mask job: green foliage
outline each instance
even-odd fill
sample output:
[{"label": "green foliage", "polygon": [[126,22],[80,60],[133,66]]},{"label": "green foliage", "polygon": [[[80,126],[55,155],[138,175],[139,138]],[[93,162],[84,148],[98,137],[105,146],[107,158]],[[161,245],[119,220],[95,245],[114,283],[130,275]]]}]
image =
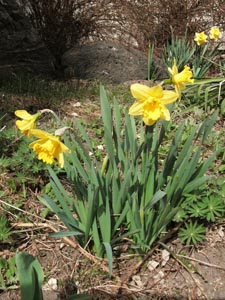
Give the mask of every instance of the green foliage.
[{"label": "green foliage", "polygon": [[194,223],[191,220],[189,223],[185,223],[185,226],[182,228],[180,230],[179,236],[182,242],[184,242],[188,245],[192,244],[196,245],[197,243],[202,242],[205,236],[205,231],[206,231],[205,227],[201,224],[198,224],[196,220]]},{"label": "green foliage", "polygon": [[16,255],[16,262],[17,272],[20,283],[21,296],[21,300],[27,300],[25,299],[36,300],[43,300],[42,290],[42,286],[44,278],[44,274],[42,269],[37,259],[35,258],[31,255],[27,253],[23,252],[17,252]]},{"label": "green foliage", "polygon": [[17,280],[16,271],[15,260],[15,256],[12,257],[7,259],[0,257],[0,290],[5,290],[9,288],[13,289],[14,288],[16,287]]},{"label": "green foliage", "polygon": [[[190,194],[186,194],[186,200],[182,204],[174,218],[174,222],[180,222],[185,223],[185,227],[182,227],[180,234],[187,231],[190,233],[192,229],[192,222],[195,222],[194,228],[205,228],[205,232],[209,223],[215,222],[221,219],[225,216],[225,196],[224,177],[211,181],[208,186],[204,185],[198,190]],[[180,239],[184,242],[192,243],[194,241],[191,239]]]},{"label": "green foliage", "polygon": [[7,144],[7,146],[1,148],[0,159],[0,170],[5,171],[12,172],[16,175],[9,179],[9,187],[15,192],[17,189],[18,184],[23,187],[24,184],[34,185],[38,185],[38,179],[40,175],[43,180],[47,175],[47,169],[45,164],[41,161],[36,159],[36,157],[29,147],[30,140],[28,140],[26,136],[22,136],[18,139],[15,138],[15,131],[10,130],[4,130],[4,135],[0,137],[0,141],[3,145]]},{"label": "green foliage", "polygon": [[171,41],[166,43],[166,44],[163,49],[162,57],[163,61],[167,67],[172,67],[174,62],[174,58],[176,59],[177,67],[179,72],[183,71],[184,66],[188,64],[191,60],[191,59],[195,52],[195,46],[193,42],[189,42],[187,39],[186,35],[183,37],[174,36],[173,32],[171,35]]},{"label": "green foliage", "polygon": [[[69,230],[68,234],[75,235],[79,243],[84,246],[88,243],[88,247],[93,250],[100,256],[107,255],[110,267],[112,267],[112,252],[115,247],[124,242],[124,238],[129,237],[131,246],[140,251],[147,251],[158,238],[162,232],[166,230],[181,205],[185,200],[185,194],[190,194],[202,186],[211,176],[204,176],[216,156],[216,152],[204,160],[201,156],[201,149],[217,117],[217,111],[199,126],[193,126],[189,135],[185,140],[181,140],[186,129],[184,122],[180,123],[169,144],[166,156],[162,160],[160,148],[163,144],[168,128],[169,122],[158,122],[155,126],[145,127],[140,123],[135,121],[133,117],[126,115],[123,124],[117,101],[115,99],[111,110],[104,88],[100,87],[100,95],[104,133],[104,139],[106,156],[102,162],[96,158],[92,142],[78,119],[75,126],[76,130],[65,141],[67,145],[72,151],[71,155],[66,156],[65,169],[72,191],[68,193],[53,170],[49,168],[51,179],[51,185],[54,196],[45,195],[40,200],[62,220]],[[89,156],[89,152],[94,154]]]},{"label": "green foliage", "polygon": [[0,215],[0,241],[4,241],[3,242],[7,241],[12,233],[12,232],[9,226],[7,218],[3,215]]},{"label": "green foliage", "polygon": [[204,215],[207,221],[215,222],[215,218],[218,217],[223,217],[225,212],[225,206],[224,199],[221,198],[215,195],[209,195],[209,196],[203,199],[199,205],[201,213],[202,214]]},{"label": "green foliage", "polygon": [[196,46],[195,52],[192,59],[192,65],[193,75],[195,79],[202,79],[210,68],[210,67],[214,66],[214,61],[217,54],[218,54],[217,51],[220,45],[218,42],[216,46],[212,46],[209,42],[204,46]]},{"label": "green foliage", "polygon": [[189,103],[190,105],[189,110],[192,110],[194,106],[198,106],[200,108],[204,108],[205,113],[208,113],[213,109],[219,108],[220,115],[224,115],[225,111],[223,105],[224,107],[223,98],[224,100],[225,90],[225,84],[224,78],[208,78],[210,79],[205,79],[195,80],[194,84],[190,85],[188,85],[184,91],[183,90],[186,99],[189,99]]},{"label": "green foliage", "polygon": [[154,44],[150,45],[149,44],[148,57],[148,80],[154,80],[155,76],[155,73],[158,71],[154,68],[153,61],[153,56],[154,48]]}]

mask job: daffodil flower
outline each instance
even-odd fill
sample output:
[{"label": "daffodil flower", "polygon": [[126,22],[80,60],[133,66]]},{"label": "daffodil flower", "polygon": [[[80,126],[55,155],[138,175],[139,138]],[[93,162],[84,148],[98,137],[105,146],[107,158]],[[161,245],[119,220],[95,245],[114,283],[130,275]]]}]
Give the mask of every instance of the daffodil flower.
[{"label": "daffodil flower", "polygon": [[210,39],[218,40],[220,37],[220,31],[218,27],[212,27],[210,30]]},{"label": "daffodil flower", "polygon": [[41,160],[47,164],[52,164],[57,160],[60,167],[62,168],[64,165],[64,158],[63,153],[71,153],[71,150],[65,145],[60,141],[60,137],[48,133],[42,130],[38,129],[31,129],[30,132],[32,135],[38,138],[39,139],[33,142],[28,146],[33,149],[34,152],[38,155],[38,159]]},{"label": "daffodil flower", "polygon": [[16,116],[22,119],[23,120],[18,120],[16,121],[16,125],[23,134],[27,134],[29,139],[31,137],[30,130],[30,129],[34,129],[36,126],[36,121],[40,115],[40,113],[39,112],[33,115],[29,114],[26,110],[16,110],[15,113]]},{"label": "daffodil flower", "polygon": [[199,46],[207,42],[207,40],[208,36],[203,32],[205,31],[199,33],[195,33],[195,37],[194,40]]},{"label": "daffodil flower", "polygon": [[138,100],[130,107],[129,112],[130,115],[138,116],[138,115],[142,116],[144,123],[149,126],[153,125],[159,118],[169,121],[170,119],[170,113],[166,105],[167,104],[177,101],[178,96],[176,92],[163,90],[162,86],[149,87],[141,84],[135,84],[131,85],[131,92],[133,97]]},{"label": "daffodil flower", "polygon": [[180,100],[181,96],[181,90],[185,88],[185,83],[193,83],[194,81],[195,80],[190,77],[193,77],[192,71],[191,71],[189,66],[184,66],[184,70],[179,73],[178,74],[178,69],[176,64],[176,60],[174,58],[174,64],[172,68],[168,68],[168,70],[172,76],[171,80],[173,84]]}]

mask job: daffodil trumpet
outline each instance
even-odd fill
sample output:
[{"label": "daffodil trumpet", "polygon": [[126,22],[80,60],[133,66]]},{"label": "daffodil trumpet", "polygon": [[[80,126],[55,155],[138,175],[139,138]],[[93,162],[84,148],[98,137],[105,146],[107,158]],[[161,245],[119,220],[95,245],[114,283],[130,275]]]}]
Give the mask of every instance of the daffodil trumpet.
[{"label": "daffodil trumpet", "polygon": [[64,153],[71,153],[71,150],[65,145],[60,141],[60,137],[56,136],[44,131],[45,130],[35,129],[31,129],[30,131],[31,135],[39,139],[34,141],[28,146],[38,155],[38,159],[41,160],[47,164],[52,164],[57,160],[60,167],[61,168],[63,168],[64,164]]}]

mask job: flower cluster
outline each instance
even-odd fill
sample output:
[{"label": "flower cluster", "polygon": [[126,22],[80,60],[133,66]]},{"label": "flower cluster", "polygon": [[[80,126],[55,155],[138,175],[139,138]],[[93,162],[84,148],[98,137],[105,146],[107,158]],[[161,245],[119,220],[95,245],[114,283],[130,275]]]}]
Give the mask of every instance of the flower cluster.
[{"label": "flower cluster", "polygon": [[151,126],[160,118],[169,122],[170,118],[170,113],[166,105],[176,101],[176,100],[181,98],[181,90],[185,88],[185,83],[193,83],[194,81],[192,72],[189,66],[185,66],[182,72],[179,73],[176,65],[176,61],[174,58],[174,64],[172,68],[168,68],[168,70],[171,75],[169,82],[173,84],[176,90],[174,91],[163,90],[162,86],[160,85],[151,88],[141,84],[135,84],[131,85],[131,91],[132,95],[137,101],[131,106],[129,110],[129,114],[135,116],[142,116],[143,121],[147,126]]},{"label": "flower cluster", "polygon": [[60,167],[62,168],[64,165],[64,158],[63,153],[71,153],[70,149],[66,146],[60,141],[60,135],[53,135],[43,130],[36,129],[36,122],[42,112],[38,112],[33,115],[29,114],[26,110],[17,110],[14,114],[22,120],[16,120],[16,125],[22,133],[27,135],[29,139],[33,136],[39,139],[30,143],[29,147],[33,149],[34,152],[38,155],[38,159],[41,160],[47,164],[53,164],[57,160]]},{"label": "flower cluster", "polygon": [[[208,35],[203,31],[199,33],[195,33],[195,37],[194,40],[197,44],[199,46],[207,42],[208,38]],[[209,34],[209,38],[213,40],[218,40],[220,37],[220,29],[217,27],[212,27],[210,30]]]}]

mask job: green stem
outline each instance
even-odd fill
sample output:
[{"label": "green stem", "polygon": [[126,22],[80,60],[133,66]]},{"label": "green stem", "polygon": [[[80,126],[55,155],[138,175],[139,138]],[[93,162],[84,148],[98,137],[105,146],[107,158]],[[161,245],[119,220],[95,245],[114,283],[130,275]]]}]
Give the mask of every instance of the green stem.
[{"label": "green stem", "polygon": [[55,112],[49,109],[42,109],[44,110],[40,110],[41,115],[43,113],[51,113],[55,118],[59,124],[61,124],[61,120],[60,119]]}]

